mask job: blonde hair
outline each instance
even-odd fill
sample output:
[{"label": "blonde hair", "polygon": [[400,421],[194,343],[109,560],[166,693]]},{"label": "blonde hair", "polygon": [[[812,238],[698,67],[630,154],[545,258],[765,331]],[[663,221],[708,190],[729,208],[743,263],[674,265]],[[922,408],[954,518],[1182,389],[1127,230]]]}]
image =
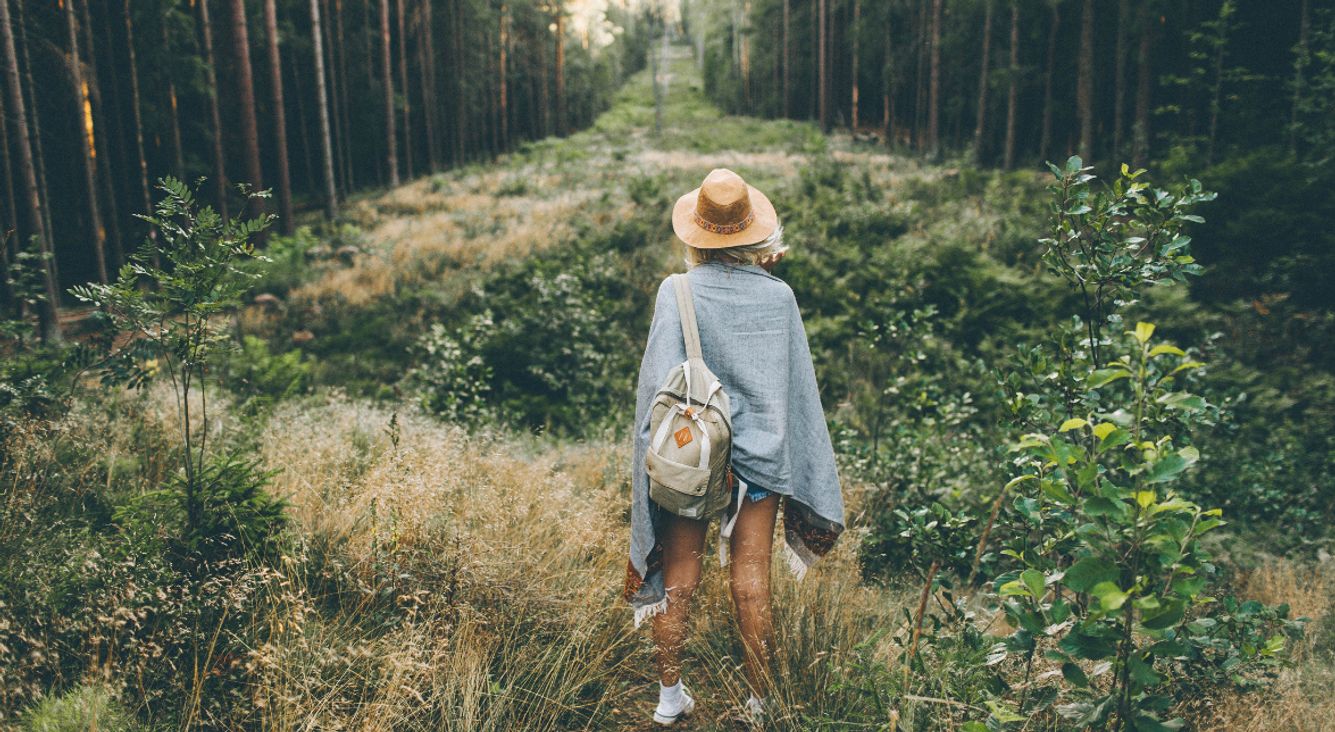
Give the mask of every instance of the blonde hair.
[{"label": "blonde hair", "polygon": [[685,261],[689,268],[708,262],[717,262],[734,265],[754,265],[788,251],[788,247],[783,238],[783,227],[780,225],[765,239],[755,244],[722,248],[701,248],[685,245],[686,253]]}]

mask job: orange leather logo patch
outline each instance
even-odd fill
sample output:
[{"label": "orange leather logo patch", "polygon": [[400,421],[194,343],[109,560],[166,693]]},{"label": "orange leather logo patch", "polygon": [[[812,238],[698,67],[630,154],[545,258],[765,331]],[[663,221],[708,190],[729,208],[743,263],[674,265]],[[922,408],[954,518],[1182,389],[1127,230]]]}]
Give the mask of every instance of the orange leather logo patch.
[{"label": "orange leather logo patch", "polygon": [[679,449],[690,443],[693,439],[692,435],[688,427],[683,427],[674,433],[674,438]]}]

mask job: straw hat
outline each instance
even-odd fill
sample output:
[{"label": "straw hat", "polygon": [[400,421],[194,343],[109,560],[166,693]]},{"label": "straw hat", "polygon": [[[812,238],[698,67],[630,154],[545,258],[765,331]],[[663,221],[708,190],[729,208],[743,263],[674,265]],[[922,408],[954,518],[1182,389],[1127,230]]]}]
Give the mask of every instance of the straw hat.
[{"label": "straw hat", "polygon": [[700,187],[680,197],[675,204],[672,215],[673,228],[677,236],[688,245],[704,249],[713,249],[756,244],[770,236],[777,229],[778,221],[774,207],[767,197],[730,170],[721,167],[710,172]]}]

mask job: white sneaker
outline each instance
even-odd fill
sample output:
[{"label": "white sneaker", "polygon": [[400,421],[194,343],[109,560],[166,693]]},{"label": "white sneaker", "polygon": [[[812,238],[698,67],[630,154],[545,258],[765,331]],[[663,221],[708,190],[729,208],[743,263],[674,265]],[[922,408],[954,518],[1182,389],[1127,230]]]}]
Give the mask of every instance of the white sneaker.
[{"label": "white sneaker", "polygon": [[653,715],[654,722],[664,726],[671,726],[682,718],[690,715],[695,710],[695,700],[687,693],[683,684],[680,696],[680,703],[674,707],[661,699]]}]

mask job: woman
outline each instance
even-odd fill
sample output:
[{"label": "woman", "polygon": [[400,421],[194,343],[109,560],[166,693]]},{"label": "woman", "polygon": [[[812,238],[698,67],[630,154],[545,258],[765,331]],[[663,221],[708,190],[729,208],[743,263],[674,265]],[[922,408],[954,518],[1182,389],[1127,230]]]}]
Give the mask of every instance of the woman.
[{"label": "woman", "polygon": [[[769,272],[786,252],[774,207],[765,196],[728,169],[712,170],[701,186],[678,199],[673,211],[673,230],[686,245],[689,281],[705,364],[718,376],[732,407],[732,470],[748,487],[745,500],[734,499],[722,521],[736,517],[727,553],[720,552],[721,564],[731,555],[730,584],[746,654],[745,673],[751,692],[745,713],[752,722],[762,722],[770,683],[768,668],[772,639],[770,565],[776,517],[782,504],[786,553],[790,569],[800,579],[809,565],[829,551],[843,527],[842,497],[807,340],[792,289]],[[651,401],[668,372],[687,358],[674,289],[666,279],[658,292],[652,324],[639,376],[632,479],[631,547],[624,597],[633,605],[636,626],[651,616],[660,677],[660,698],[653,719],[667,726],[694,710],[694,702],[681,682],[681,655],[692,593],[699,583],[708,521],[683,518],[659,507],[649,497],[645,465]]]}]

